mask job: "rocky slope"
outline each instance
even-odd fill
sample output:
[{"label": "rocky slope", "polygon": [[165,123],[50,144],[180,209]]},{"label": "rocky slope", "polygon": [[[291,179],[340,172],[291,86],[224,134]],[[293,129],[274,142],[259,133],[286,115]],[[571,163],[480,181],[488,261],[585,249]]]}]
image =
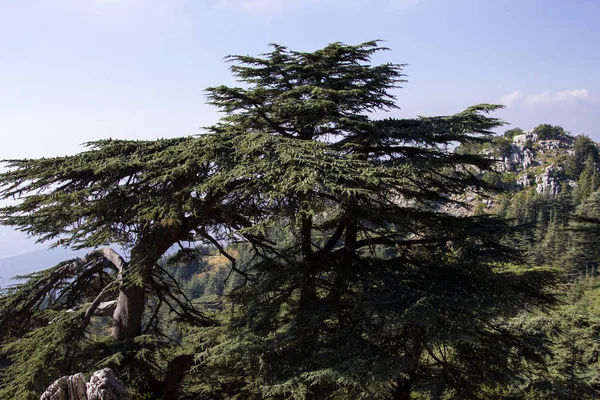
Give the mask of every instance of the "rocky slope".
[{"label": "rocky slope", "polygon": [[565,190],[570,190],[577,187],[577,182],[566,175],[564,163],[567,157],[574,156],[573,146],[575,139],[572,135],[567,135],[551,140],[541,140],[538,135],[532,132],[527,132],[523,134],[514,136],[509,153],[505,155],[498,164],[498,172],[514,173],[516,177],[515,183],[522,188],[535,187],[537,194],[556,195]]},{"label": "rocky slope", "polygon": [[[564,193],[575,196],[584,191],[586,196],[600,185],[598,174],[600,164],[599,145],[585,136],[574,136],[564,131],[560,126],[541,125],[530,131],[523,131],[517,128],[506,132],[503,136],[497,136],[488,144],[461,146],[456,151],[483,154],[497,160],[495,173],[484,173],[483,179],[506,189],[511,193],[526,191],[533,195],[554,197]],[[458,199],[468,204],[468,210],[457,206],[451,206],[449,211],[458,214],[489,212],[495,212],[498,201],[498,197],[484,198],[473,193],[466,193]],[[585,191],[580,185],[586,186]]]}]

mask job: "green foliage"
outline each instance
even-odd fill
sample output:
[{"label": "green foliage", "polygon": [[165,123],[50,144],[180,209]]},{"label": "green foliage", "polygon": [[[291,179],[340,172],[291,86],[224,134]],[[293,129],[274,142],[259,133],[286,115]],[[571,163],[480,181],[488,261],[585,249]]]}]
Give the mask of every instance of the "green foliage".
[{"label": "green foliage", "polygon": [[505,131],[503,135],[503,137],[512,142],[513,138],[518,135],[521,135],[526,133],[523,129],[516,127],[518,128],[513,128]]},{"label": "green foliage", "polygon": [[495,156],[502,158],[510,155],[512,151],[512,142],[509,138],[501,137],[497,136],[492,139],[492,145],[495,151]]},{"label": "green foliage", "polygon": [[[391,381],[401,388],[436,383],[466,396],[477,389],[467,382],[493,383],[510,373],[510,366],[524,354],[512,351],[516,343],[523,343],[523,332],[501,330],[501,319],[515,314],[526,297],[531,304],[550,302],[553,298],[539,289],[553,278],[543,271],[526,278],[496,268],[519,257],[517,253],[501,244],[510,231],[502,221],[488,216],[465,218],[441,212],[438,205],[452,203],[451,195],[470,191],[483,194],[492,186],[474,177],[472,170],[489,170],[495,161],[466,151],[451,153],[446,148],[456,143],[465,147],[491,142],[493,129],[502,122],[484,115],[500,106],[480,105],[453,116],[398,120],[370,120],[367,111],[396,107],[387,93],[398,81],[401,66],[387,65],[373,67],[366,63],[373,52],[380,50],[375,41],[358,46],[333,45],[313,53],[297,53],[278,46],[261,58],[233,55],[233,73],[246,84],[243,88],[209,88],[209,100],[228,114],[211,132],[230,138],[237,163],[231,175],[248,183],[235,189],[238,198],[254,198],[254,203],[264,204],[262,221],[240,231],[255,247],[255,260],[248,269],[250,283],[233,294],[236,306],[224,346],[213,348],[209,370],[228,368],[217,360],[243,367],[245,379],[230,381],[240,398],[251,398],[259,386],[265,396],[276,398],[389,398]],[[283,241],[255,240],[258,234],[268,237],[273,230],[285,232]],[[503,153],[509,144],[504,138],[492,143]],[[506,347],[506,352],[490,351],[493,345]],[[450,358],[437,353],[439,348],[449,349]]]},{"label": "green foliage", "polygon": [[[438,398],[483,399],[524,388],[526,378],[514,371],[542,369],[548,353],[547,335],[516,318],[525,307],[542,310],[555,303],[555,294],[546,289],[556,281],[556,271],[527,266],[521,250],[533,234],[553,258],[568,241],[561,230],[573,205],[569,197],[552,201],[531,196],[525,205],[509,204],[505,214],[521,222],[538,221],[537,227],[520,230],[501,217],[449,212],[454,207],[468,207],[460,200],[468,192],[481,199],[496,192],[499,184],[490,173],[497,159],[510,154],[512,134],[496,138],[492,132],[504,123],[487,115],[502,106],[481,103],[451,116],[375,119],[372,112],[398,108],[392,93],[403,81],[403,64],[371,65],[371,56],[385,49],[376,41],[350,46],[337,42],[314,52],[295,52],[277,44],[263,56],[230,56],[232,72],[242,86],[208,88],[207,99],[224,113],[224,117],[203,136],[153,141],[99,141],[77,156],[8,162],[8,171],[0,174],[0,198],[19,197],[20,203],[0,209],[0,221],[58,245],[80,248],[118,243],[129,247],[129,259],[115,264],[108,255],[84,258],[29,277],[21,286],[6,291],[0,299],[0,325],[5,354],[10,360],[1,390],[11,397],[20,390],[30,398],[45,386],[61,374],[111,365],[126,382],[134,397],[163,396],[169,382],[176,382],[181,395],[205,399],[408,399],[412,393]],[[88,313],[99,300],[116,296],[141,317],[125,337],[108,337],[106,320]],[[174,377],[169,374],[179,355],[194,357],[191,368]],[[160,259],[171,246],[186,239],[202,246],[181,250],[168,260]],[[538,132],[548,138],[558,135],[556,127],[540,126]],[[554,264],[536,252],[531,258],[535,263]],[[50,344],[37,354],[35,349],[44,341]]]},{"label": "green foliage", "polygon": [[559,139],[564,138],[567,134],[562,127],[558,126],[554,126],[549,124],[541,124],[534,128],[532,131],[533,134],[537,134],[540,140],[555,140]]},{"label": "green foliage", "polygon": [[531,370],[530,390],[537,392],[538,398],[575,399],[590,399],[597,398],[600,393],[600,364],[597,359],[600,352],[600,320],[597,313],[599,305],[599,289],[597,279],[587,278],[571,285],[565,296],[565,304],[553,312],[546,315],[532,318],[530,323],[535,321],[537,327],[552,343],[551,352],[546,361],[546,368],[539,370]]},{"label": "green foliage", "polygon": [[[177,241],[193,239],[194,230],[207,230],[223,221],[222,213],[230,207],[236,207],[236,199],[227,199],[227,189],[216,186],[207,187],[206,182],[219,173],[213,152],[218,146],[207,137],[188,137],[153,141],[104,140],[88,144],[89,150],[76,155],[46,159],[7,161],[8,170],[0,174],[0,198],[18,200],[15,204],[0,208],[0,223],[14,226],[51,244],[79,249],[118,244],[127,250],[127,262],[113,250],[95,249],[83,258],[60,264],[56,267],[27,277],[22,285],[4,292],[0,300],[0,332],[14,363],[9,368],[24,368],[26,358],[19,356],[35,349],[34,342],[21,342],[26,348],[9,346],[25,335],[46,335],[47,330],[60,329],[58,324],[48,328],[41,324],[43,314],[49,310],[60,312],[83,309],[79,329],[82,338],[92,334],[90,324],[99,324],[101,328],[93,333],[105,339],[111,335],[118,344],[110,347],[116,356],[119,347],[137,339],[143,332],[160,337],[173,330],[165,326],[179,321],[204,325],[214,323],[193,306],[178,283],[157,261]],[[81,364],[76,356],[68,358],[48,357],[46,363],[38,366],[49,371],[77,371]],[[141,379],[132,379],[131,387],[158,395],[161,389],[157,383],[150,388],[140,385],[159,378],[161,371],[151,369]],[[111,319],[93,314],[100,303],[111,299],[117,302]],[[17,390],[21,382],[12,373],[5,383],[5,391]],[[148,371],[147,361],[128,361],[129,367],[141,371]],[[90,357],[89,364],[100,368],[99,358]],[[40,379],[37,384],[46,387],[58,376],[50,380]],[[136,347],[133,359],[149,350]],[[236,217],[228,216],[228,221],[235,221]]]},{"label": "green foliage", "polygon": [[511,199],[504,199],[498,212],[512,220],[520,227],[520,233],[512,238],[513,245],[524,250],[528,261],[535,265],[545,265],[560,266],[566,269],[577,268],[570,259],[570,254],[564,250],[571,248],[573,241],[573,236],[564,230],[569,226],[571,212],[575,210],[574,198],[567,192],[563,192],[556,196],[546,196],[538,194],[532,187],[509,195]]},{"label": "green foliage", "polygon": [[460,154],[471,154],[478,155],[485,154],[492,157],[500,159],[510,155],[512,148],[512,140],[505,137],[496,136],[487,141],[472,141],[463,143],[457,148],[456,152]]},{"label": "green foliage", "polygon": [[578,202],[583,202],[587,198],[600,187],[600,175],[598,171],[598,164],[594,161],[593,154],[589,154],[582,171],[579,177],[578,184],[578,188],[576,194]]},{"label": "green foliage", "polygon": [[73,359],[77,360],[81,368],[86,368],[86,342],[81,330],[82,320],[80,313],[70,313],[46,311],[38,317],[43,319],[45,326],[26,334],[20,338],[5,344],[0,351],[2,355],[8,357],[10,365],[1,372],[0,398],[27,399],[37,399],[46,387],[59,377],[71,373],[80,372],[71,370]]},{"label": "green foliage", "polygon": [[573,178],[577,179],[590,162],[598,166],[600,159],[597,148],[593,141],[588,137],[584,135],[577,135],[573,145],[573,154],[565,163],[567,175]]},{"label": "green foliage", "polygon": [[1,208],[1,223],[16,226],[28,234],[38,237],[40,241],[54,240],[54,245],[70,246],[76,248],[90,248],[117,243],[127,245],[134,244],[140,228],[168,220],[172,224],[183,223],[182,215],[194,211],[194,204],[203,201],[193,195],[194,187],[189,185],[182,186],[181,182],[193,176],[199,181],[207,175],[210,168],[209,161],[203,157],[208,145],[198,138],[179,138],[152,141],[103,140],[87,144],[90,150],[73,156],[24,160],[11,160],[7,162],[8,171],[0,174],[2,189],[0,196],[5,199],[15,197],[23,199],[18,204]]},{"label": "green foliage", "polygon": [[598,238],[600,235],[600,205],[600,192],[594,192],[581,204],[577,208],[573,219],[571,222],[569,231],[573,237],[572,244],[569,252],[570,262],[578,268],[574,269],[585,276],[593,276],[596,272],[600,263],[600,253],[597,246]]}]

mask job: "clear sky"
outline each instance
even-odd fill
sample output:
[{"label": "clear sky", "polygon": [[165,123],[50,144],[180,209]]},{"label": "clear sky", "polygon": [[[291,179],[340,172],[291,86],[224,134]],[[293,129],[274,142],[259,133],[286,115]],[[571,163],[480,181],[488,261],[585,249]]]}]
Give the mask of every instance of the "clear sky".
[{"label": "clear sky", "polygon": [[[203,89],[209,86],[234,83],[223,59],[228,54],[258,54],[268,50],[266,44],[274,42],[301,51],[313,51],[335,41],[355,44],[374,39],[384,39],[391,51],[378,55],[375,62],[407,63],[407,83],[397,93],[400,110],[389,116],[405,117],[451,114],[481,102],[506,104],[508,108],[496,114],[514,126],[530,129],[541,123],[558,124],[575,134],[584,133],[600,141],[600,0],[142,0],[0,0],[0,159],[49,156],[76,153],[83,142],[104,138],[160,138],[200,133],[200,128],[216,121],[219,114],[205,103]],[[14,236],[0,228],[0,258],[7,245],[15,250]]]}]

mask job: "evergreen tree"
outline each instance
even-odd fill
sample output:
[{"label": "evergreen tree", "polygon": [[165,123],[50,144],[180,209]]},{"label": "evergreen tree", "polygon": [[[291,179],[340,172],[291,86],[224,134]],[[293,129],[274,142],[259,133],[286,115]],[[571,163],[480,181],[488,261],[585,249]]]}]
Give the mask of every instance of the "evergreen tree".
[{"label": "evergreen tree", "polygon": [[[236,206],[236,199],[228,199],[227,188],[209,188],[206,183],[220,172],[211,153],[213,147],[208,136],[152,141],[105,140],[88,144],[89,150],[73,156],[7,161],[8,171],[0,174],[0,199],[17,199],[16,204],[0,208],[0,222],[17,228],[44,241],[53,241],[53,246],[94,249],[85,257],[64,262],[53,268],[29,275],[21,285],[4,290],[0,299],[0,337],[7,346],[3,349],[13,362],[5,372],[0,398],[29,398],[31,391],[39,391],[61,375],[79,372],[82,365],[92,367],[105,357],[130,349],[140,349],[143,334],[152,334],[154,338],[161,338],[159,308],[171,310],[179,319],[201,324],[213,324],[188,302],[178,283],[157,261],[176,242],[192,239],[196,231],[205,231],[222,224],[227,213],[228,226],[235,223],[235,217],[226,211]],[[107,353],[99,351],[89,354],[91,332],[106,337],[107,332],[94,329],[96,317],[111,317],[111,335],[117,347]],[[135,361],[138,357],[132,352],[129,366],[144,376],[139,380],[150,392],[159,393],[163,390],[147,363]],[[126,251],[125,258],[106,246],[121,245]],[[40,343],[46,343],[47,352],[39,354]],[[62,355],[65,345],[69,350]]]},{"label": "evergreen tree", "polygon": [[537,330],[551,342],[552,353],[548,357],[543,368],[531,368],[527,371],[519,371],[528,375],[528,387],[531,396],[524,398],[547,399],[597,399],[600,394],[600,365],[598,357],[600,353],[600,336],[598,332],[599,321],[598,314],[598,283],[596,279],[584,278],[571,284],[563,295],[562,305],[552,312],[541,314],[529,315],[524,322],[530,329]]},{"label": "evergreen tree", "polygon": [[[510,377],[512,369],[526,354],[534,358],[535,352],[521,332],[505,328],[501,318],[514,314],[523,304],[545,304],[552,299],[541,290],[551,275],[539,271],[511,272],[510,262],[520,262],[519,253],[501,243],[511,230],[504,221],[490,216],[469,217],[445,212],[444,205],[464,205],[459,198],[467,191],[483,195],[492,187],[475,177],[475,171],[489,170],[495,161],[471,154],[457,154],[449,150],[454,144],[487,142],[501,121],[484,115],[500,106],[479,105],[452,116],[411,119],[372,119],[370,112],[397,108],[390,91],[402,82],[402,64],[369,65],[371,56],[382,49],[376,41],[353,46],[336,43],[313,53],[296,52],[277,45],[263,57],[231,56],[233,73],[245,86],[210,88],[209,100],[227,114],[211,131],[230,140],[237,166],[231,169],[232,179],[242,179],[249,183],[236,189],[237,196],[260,206],[257,223],[242,230],[255,252],[255,261],[248,267],[248,284],[234,293],[236,309],[226,340],[210,353],[203,373],[211,382],[236,375],[217,390],[230,390],[226,396],[307,399],[336,398],[383,398],[408,399],[414,390],[431,388],[459,398],[476,398],[483,384],[494,385]],[[259,233],[266,237],[277,232],[281,240],[256,240]]]},{"label": "evergreen tree", "polygon": [[577,135],[573,145],[573,155],[568,158],[565,167],[567,175],[573,178],[577,179],[583,171],[590,161],[590,156],[592,162],[597,166],[600,160],[597,148],[593,141],[588,137],[584,135]]},{"label": "evergreen tree", "polygon": [[594,159],[593,153],[588,154],[586,162],[584,164],[583,169],[579,177],[578,184],[578,188],[576,192],[576,199],[578,203],[582,203],[594,192],[600,187],[600,175],[598,172],[598,167]]},{"label": "evergreen tree", "polygon": [[532,133],[537,134],[540,140],[556,140],[562,138],[567,135],[567,134],[562,127],[548,124],[542,124],[535,127],[532,131]]},{"label": "evergreen tree", "polygon": [[[29,398],[58,375],[115,364],[124,380],[147,396],[173,398],[196,353],[195,374],[186,375],[204,398],[277,399],[409,398],[417,390],[448,398],[486,398],[486,389],[508,382],[524,360],[541,361],[544,345],[507,320],[524,308],[551,304],[554,298],[543,289],[554,277],[546,271],[514,267],[523,261],[520,253],[506,244],[513,230],[505,220],[489,215],[470,216],[465,193],[487,196],[495,188],[477,177],[492,168],[496,161],[475,154],[452,152],[454,146],[488,143],[501,121],[486,115],[501,107],[482,103],[452,116],[374,119],[373,113],[397,108],[392,92],[403,81],[402,64],[370,65],[372,55],[384,49],[376,41],[353,46],[337,43],[311,53],[293,51],[277,44],[264,56],[231,56],[232,71],[244,86],[208,88],[208,99],[226,115],[203,136],[154,141],[103,141],[92,143],[90,150],[71,157],[9,161],[8,171],[0,174],[0,199],[17,198],[17,204],[0,209],[0,222],[65,247],[95,249],[87,256],[29,276],[24,284],[5,291],[0,298],[0,335],[11,364],[4,372],[0,397]],[[225,269],[218,269],[219,279],[206,278],[201,294],[228,294],[231,306],[225,314],[221,300],[201,303],[216,311],[212,320],[198,310],[159,259],[170,247],[182,240],[200,241],[214,249],[237,276],[234,284],[226,283]],[[187,328],[169,341],[186,346],[179,354],[164,339],[174,324],[167,309]],[[101,304],[108,300],[114,305],[112,337],[107,338]],[[101,246],[124,245],[126,258]]]},{"label": "evergreen tree", "polygon": [[577,208],[570,224],[569,230],[573,237],[573,244],[569,252],[569,259],[572,270],[578,272],[587,276],[594,275],[598,268],[600,261],[600,250],[597,245],[600,234],[600,192],[596,191],[583,201]]}]

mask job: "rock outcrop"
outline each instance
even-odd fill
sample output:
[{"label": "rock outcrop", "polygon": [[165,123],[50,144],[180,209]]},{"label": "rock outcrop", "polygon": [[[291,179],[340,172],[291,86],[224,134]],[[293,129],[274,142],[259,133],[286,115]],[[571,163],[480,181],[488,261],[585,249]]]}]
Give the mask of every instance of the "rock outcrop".
[{"label": "rock outcrop", "polygon": [[501,172],[506,172],[521,171],[530,167],[534,165],[535,161],[534,154],[531,149],[517,145],[518,144],[512,144],[511,149],[510,156],[505,156],[502,164],[500,168]]},{"label": "rock outcrop", "polygon": [[[568,133],[564,133],[542,136],[529,131],[511,138],[507,136],[493,138],[489,144],[471,148],[465,147],[466,152],[475,150],[478,155],[490,158],[495,160],[494,172],[485,172],[473,167],[472,172],[489,183],[509,191],[511,197],[522,190],[526,196],[537,195],[548,197],[561,195],[576,194],[579,187],[577,180],[579,172],[576,168],[583,168],[580,154],[576,157],[576,148],[581,153],[581,146],[577,147],[577,138]],[[462,216],[480,213],[494,213],[502,209],[506,203],[507,198],[493,195],[489,197],[476,195],[467,191],[450,197],[456,202],[440,205],[441,210],[453,215]],[[594,154],[600,153],[600,143],[595,143],[588,139],[589,145],[584,139],[584,145],[595,146]]]},{"label": "rock outcrop", "polygon": [[128,400],[129,398],[123,385],[115,376],[112,370],[108,368],[101,370],[94,373],[87,384],[87,400]]},{"label": "rock outcrop", "polygon": [[62,377],[55,381],[42,395],[40,400],[129,400],[128,395],[123,385],[115,376],[111,369],[108,368],[94,372],[87,384],[84,374],[80,373],[75,375]]},{"label": "rock outcrop", "polygon": [[536,190],[538,194],[553,195],[553,196],[558,195],[561,191],[561,177],[563,173],[563,168],[558,166],[551,165],[546,168],[544,172],[536,177],[536,184],[537,182]]},{"label": "rock outcrop", "polygon": [[[505,156],[500,167],[501,172],[515,172],[520,173],[516,178],[516,184],[524,188],[534,186],[537,193],[546,195],[555,196],[565,190],[571,189],[577,184],[572,181],[566,181],[563,167],[555,164],[558,154],[572,155],[574,138],[568,135],[559,139],[545,140],[540,139],[538,135],[530,132],[515,136],[511,145],[510,153]],[[549,158],[554,164],[548,165]],[[539,172],[543,167],[543,173]]]},{"label": "rock outcrop", "polygon": [[48,388],[41,396],[40,400],[87,400],[87,390],[85,376],[81,373],[75,375],[62,377],[57,380],[51,385]]},{"label": "rock outcrop", "polygon": [[539,138],[537,134],[530,132],[526,132],[526,133],[521,135],[517,135],[513,137],[513,142],[517,144],[523,145],[528,141],[536,142]]},{"label": "rock outcrop", "polygon": [[517,185],[524,187],[527,187],[532,185],[532,181],[529,175],[529,174],[526,173],[517,178],[517,182],[516,180]]}]

